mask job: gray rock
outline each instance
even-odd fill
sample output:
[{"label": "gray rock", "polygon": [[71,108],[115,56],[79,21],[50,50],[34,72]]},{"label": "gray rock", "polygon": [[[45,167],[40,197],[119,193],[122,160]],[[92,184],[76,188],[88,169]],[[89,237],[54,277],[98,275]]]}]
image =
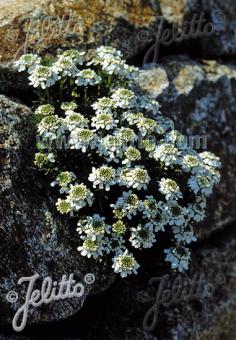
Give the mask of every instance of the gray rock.
[{"label": "gray rock", "polygon": [[[196,31],[197,23],[194,26],[194,34],[189,35],[187,39],[181,39],[180,43],[185,42],[186,51],[193,49],[195,53],[197,52],[199,56],[212,58],[223,57],[230,57],[236,54],[236,21],[235,4],[234,0],[228,0],[224,1],[220,0],[210,0],[206,1],[192,0],[180,0],[176,1],[168,0],[159,0],[158,8],[160,8],[162,16],[164,20],[173,26],[177,27],[182,25],[189,28],[185,31],[189,34],[190,28],[189,23],[193,22],[194,18],[199,21],[201,15],[203,22],[199,26],[199,32]],[[151,36],[157,36],[158,29],[157,26],[155,31],[151,31]],[[207,32],[211,32],[208,36]],[[188,41],[190,37],[192,41]]]},{"label": "gray rock", "polygon": [[[236,330],[235,326],[236,318],[236,257],[235,253],[236,241],[235,224],[231,229],[219,234],[217,238],[211,238],[207,243],[193,249],[193,260],[188,274],[176,274],[172,272],[162,271],[156,259],[143,269],[142,276],[137,279],[128,279],[124,281],[117,282],[110,291],[109,308],[113,312],[100,319],[92,327],[89,338],[96,340],[103,338],[109,340],[131,339],[170,340],[218,340],[222,339],[231,340],[236,338]],[[154,310],[154,315],[149,311]],[[148,322],[144,322],[145,317]],[[147,319],[148,312],[150,313]]]},{"label": "gray rock", "polygon": [[[39,273],[38,283],[40,288],[44,278],[49,276],[58,282],[62,279],[62,275],[67,275],[67,280],[72,272],[76,281],[84,284],[85,292],[82,297],[56,301],[38,308],[31,308],[29,312],[28,323],[36,323],[64,319],[76,313],[82,306],[91,289],[95,292],[100,292],[107,288],[113,280],[113,276],[106,271],[105,267],[98,269],[93,262],[85,260],[76,250],[76,244],[78,236],[70,223],[59,218],[55,211],[55,198],[48,191],[50,187],[48,180],[39,173],[33,165],[33,158],[35,142],[35,132],[30,109],[1,95],[0,100],[0,146],[1,150],[0,191],[0,249],[1,257],[0,270],[1,274],[0,283],[0,297],[1,323],[10,323],[15,313],[24,303],[28,284],[17,285],[18,280],[23,277],[28,277]],[[7,293],[12,290],[18,293],[19,298],[16,303],[7,302]],[[85,283],[84,276],[88,273],[94,273],[96,280],[92,286]]]},{"label": "gray rock", "polygon": [[153,97],[158,99],[161,105],[162,112],[173,119],[175,123],[175,128],[181,131],[186,137],[186,144],[192,146],[200,151],[206,149],[214,153],[220,157],[223,165],[221,171],[222,179],[214,194],[209,200],[209,208],[207,212],[207,219],[201,227],[196,227],[196,232],[200,238],[206,238],[210,233],[231,223],[236,220],[236,184],[235,180],[236,172],[236,120],[235,116],[236,108],[236,92],[235,88],[236,80],[236,69],[234,65],[220,64],[214,61],[197,62],[184,56],[180,57],[168,57],[159,66],[143,70],[138,81],[139,86],[147,93]]},{"label": "gray rock", "polygon": [[29,81],[25,73],[19,73],[14,67],[12,63],[8,63],[6,64],[0,64],[0,93],[8,95],[17,97],[22,99],[22,101],[27,101],[28,96],[29,98],[29,93],[33,91],[29,87]]},{"label": "gray rock", "polygon": [[215,30],[215,34],[209,38],[205,37],[202,42],[202,49],[205,57],[223,57],[227,56],[230,57],[236,54],[236,19],[235,4],[234,0],[220,1],[210,0],[208,1],[202,1],[202,11],[207,14],[214,26]]}]

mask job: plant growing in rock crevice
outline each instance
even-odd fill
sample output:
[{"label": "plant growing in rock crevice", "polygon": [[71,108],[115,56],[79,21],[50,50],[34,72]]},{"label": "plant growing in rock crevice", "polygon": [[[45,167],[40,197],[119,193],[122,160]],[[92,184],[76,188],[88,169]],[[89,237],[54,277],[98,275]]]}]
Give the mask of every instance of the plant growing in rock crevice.
[{"label": "plant growing in rock crevice", "polygon": [[182,147],[186,138],[176,130],[171,120],[161,115],[158,102],[137,93],[135,89],[135,79],[139,70],[126,64],[120,52],[110,47],[100,47],[93,58],[85,62],[83,52],[69,50],[46,62],[35,54],[24,55],[15,63],[20,71],[28,71],[31,85],[39,90],[40,106],[35,110],[39,139],[37,144],[38,152],[35,156],[35,164],[55,178],[50,185],[58,187],[60,196],[55,204],[58,211],[62,214],[76,219],[78,235],[78,250],[83,256],[100,260],[112,256],[114,271],[124,277],[132,273],[136,273],[139,266],[135,257],[135,252],[158,245],[158,233],[163,232],[170,238],[171,247],[164,250],[166,261],[171,262],[172,269],[187,270],[190,257],[189,244],[196,239],[193,233],[193,225],[205,219],[206,199],[212,192],[214,185],[219,182],[220,176],[218,169],[220,165],[219,158],[209,152],[198,153],[190,147]]}]

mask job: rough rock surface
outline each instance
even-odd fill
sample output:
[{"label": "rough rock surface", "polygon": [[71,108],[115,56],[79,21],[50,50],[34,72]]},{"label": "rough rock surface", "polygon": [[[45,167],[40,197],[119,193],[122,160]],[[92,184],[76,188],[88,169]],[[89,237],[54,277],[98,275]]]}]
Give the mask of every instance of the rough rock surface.
[{"label": "rough rock surface", "polygon": [[[20,278],[39,274],[40,276],[37,282],[41,283],[46,276],[50,276],[53,280],[60,281],[63,275],[75,274],[75,281],[85,284],[85,293],[82,297],[53,302],[46,307],[43,306],[34,310],[30,310],[28,323],[59,320],[64,319],[78,311],[82,306],[88,294],[92,287],[97,293],[108,287],[113,277],[103,270],[98,273],[98,269],[91,262],[87,263],[76,250],[77,235],[71,226],[56,216],[52,195],[48,194],[49,183],[45,183],[45,178],[34,168],[32,158],[34,153],[35,137],[31,112],[27,107],[10,100],[4,96],[0,96],[0,211],[0,252],[1,256],[0,269],[1,274],[0,281],[0,297],[1,323],[11,322],[15,313],[25,301],[27,283],[17,286],[17,282]],[[6,294],[13,289],[20,295],[18,301],[12,304],[6,301]],[[84,275],[92,272],[97,279],[93,286],[87,285],[84,280]]]},{"label": "rough rock surface", "polygon": [[[131,58],[139,53],[152,41],[156,39],[162,18],[164,19],[163,23],[173,25],[179,25],[193,20],[194,16],[199,17],[202,12],[206,21],[200,27],[204,27],[205,23],[213,23],[213,33],[208,38],[206,34],[202,36],[198,35],[189,43],[187,38],[187,45],[196,44],[198,51],[204,56],[231,56],[236,54],[236,16],[234,0],[221,1],[179,0],[140,0],[134,1],[128,0],[122,1],[86,0],[42,0],[38,1],[12,0],[7,2],[0,2],[0,36],[1,40],[0,53],[0,62],[7,62],[17,58],[22,54],[27,52],[44,52],[53,53],[58,48],[72,47],[73,46],[86,49],[102,44],[110,44],[121,49],[127,57]],[[193,30],[196,34],[196,23]]]},{"label": "rough rock surface", "polygon": [[210,18],[210,22],[213,22],[215,32],[212,36],[208,37],[204,37],[201,44],[204,56],[215,57],[221,57],[225,56],[230,57],[234,56],[236,53],[236,9],[234,0],[219,1],[213,0],[206,1],[201,1],[201,12],[206,13],[206,16]]},{"label": "rough rock surface", "polygon": [[[236,336],[235,324],[236,320],[236,256],[235,252],[236,242],[235,224],[227,230],[221,231],[204,243],[193,248],[193,260],[191,264],[190,271],[186,274],[177,275],[176,273],[165,271],[161,267],[155,256],[150,259],[138,277],[117,280],[106,292],[96,299],[94,304],[86,312],[83,317],[89,327],[81,323],[81,310],[75,319],[76,330],[74,334],[69,336],[67,328],[60,335],[63,339],[94,340],[104,339],[109,340],[131,339],[136,340],[203,340],[233,340]],[[157,323],[153,323],[153,327],[149,329],[144,324],[144,319],[150,309],[155,305],[158,300],[156,313]],[[32,332],[15,337],[9,333],[3,335],[0,339],[33,339],[37,340],[36,332],[29,336]],[[150,326],[155,317],[151,315],[148,324]]]},{"label": "rough rock surface", "polygon": [[[14,0],[7,6],[0,4],[0,35],[1,41],[0,54],[2,62],[9,61],[28,51],[41,52],[52,52],[59,47],[71,47],[73,46],[85,49],[103,44],[111,44],[122,49],[126,56],[132,57],[140,51],[140,44],[139,33],[155,27],[157,9],[153,6],[153,1],[145,0],[130,1],[132,0],[116,2],[118,1],[70,0],[43,0],[39,1],[33,0],[29,2],[24,0]],[[141,41],[142,44],[147,45],[149,41]]]},{"label": "rough rock surface", "polygon": [[[188,34],[187,39],[181,39],[180,43],[186,42],[186,50],[193,50],[204,57],[233,57],[236,53],[236,19],[235,0],[229,0],[224,1],[220,0],[210,0],[206,1],[194,0],[158,0],[157,8],[160,9],[162,17],[170,26],[173,35],[173,27],[182,27],[183,31],[187,28],[185,32]],[[158,23],[155,30],[156,31],[149,30],[149,37],[152,39],[158,35]],[[191,21],[193,30],[191,34],[189,34],[190,31]],[[194,18],[196,18],[195,24],[193,24]],[[198,22],[201,17],[202,23]],[[207,32],[211,32],[208,36]],[[179,37],[177,33],[175,37]],[[201,34],[204,30],[206,31],[202,34]]]},{"label": "rough rock surface", "polygon": [[[92,328],[88,339],[99,339],[103,338],[109,340],[131,339],[140,340],[146,339],[155,340],[159,339],[164,340],[219,340],[223,339],[230,340],[235,339],[236,335],[235,323],[236,319],[236,268],[235,264],[236,258],[235,250],[236,244],[235,224],[232,229],[218,235],[217,239],[210,239],[207,244],[197,247],[193,252],[193,259],[190,270],[186,275],[177,275],[173,273],[165,272],[161,276],[158,262],[154,260],[147,266],[144,274],[140,277],[118,282],[109,290],[106,306],[103,313]],[[150,315],[148,325],[150,326],[156,315],[157,323],[153,323],[153,327],[149,329],[143,324],[144,318],[155,304],[157,308],[154,315]]]},{"label": "rough rock surface", "polygon": [[200,237],[206,237],[213,231],[219,228],[222,228],[236,220],[236,143],[236,67],[232,65],[220,64],[215,61],[207,61],[197,62],[184,56],[166,58],[158,67],[151,68],[143,70],[138,82],[141,88],[153,97],[158,99],[162,107],[162,112],[174,120],[176,129],[180,130],[186,137],[186,145],[190,145],[200,151],[206,149],[213,152],[220,157],[223,165],[221,171],[222,179],[213,196],[209,200],[208,217],[201,228],[197,227],[196,231]]}]

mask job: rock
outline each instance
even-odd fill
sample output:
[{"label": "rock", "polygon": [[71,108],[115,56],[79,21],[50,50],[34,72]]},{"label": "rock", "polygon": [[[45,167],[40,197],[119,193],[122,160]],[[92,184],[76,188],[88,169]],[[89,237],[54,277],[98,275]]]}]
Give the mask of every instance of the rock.
[{"label": "rock", "polygon": [[20,101],[26,103],[28,98],[30,97],[29,94],[33,94],[33,90],[29,86],[29,81],[26,75],[22,73],[21,75],[16,69],[15,69],[11,63],[7,63],[9,64],[0,64],[0,93],[3,94],[13,96],[22,100]]},{"label": "rock", "polygon": [[0,8],[1,12],[0,16],[1,24],[0,28],[1,46],[0,48],[1,62],[12,61],[27,51],[31,51],[39,53],[44,52],[54,52],[59,47],[66,48],[73,47],[86,49],[103,44],[110,44],[121,49],[125,53],[126,57],[131,57],[138,53],[149,41],[144,41],[142,46],[140,45],[139,32],[147,31],[155,27],[157,9],[156,9],[151,0],[140,0],[134,1],[128,0],[119,2],[98,0],[83,0],[79,1],[73,0],[61,0],[57,1],[49,0],[40,1],[32,0],[30,4],[22,0],[14,0],[7,6],[0,4]]},{"label": "rock", "polygon": [[[10,323],[16,311],[24,304],[27,286],[26,282],[17,287],[17,283],[20,278],[39,274],[40,287],[44,278],[49,276],[58,282],[62,279],[62,275],[67,275],[67,280],[72,272],[76,281],[84,284],[85,292],[82,297],[56,301],[45,306],[29,309],[28,324],[64,319],[75,313],[82,307],[85,300],[92,288],[96,292],[101,292],[109,286],[114,277],[103,269],[99,269],[90,261],[85,260],[76,249],[77,235],[73,227],[58,216],[55,211],[55,197],[49,193],[50,187],[48,180],[40,174],[33,165],[33,160],[35,141],[35,132],[30,109],[1,95],[0,100],[0,150],[1,154],[0,187],[0,251],[2,255],[0,267],[1,276],[0,281],[0,299],[1,323]],[[6,298],[7,294],[11,290],[16,291],[19,297],[16,303],[9,303]],[[92,286],[85,283],[84,278],[87,273],[94,273],[96,280]]]},{"label": "rock", "polygon": [[1,44],[0,49],[0,62],[7,62],[18,59],[21,55],[28,52],[43,53],[54,53],[59,48],[69,48],[74,47],[86,50],[102,44],[107,44],[121,49],[127,58],[131,58],[135,56],[156,40],[160,26],[161,18],[165,27],[169,24],[179,26],[193,20],[194,16],[199,19],[201,12],[205,20],[201,27],[208,23],[212,24],[213,32],[210,36],[197,34],[197,38],[188,43],[188,39],[181,39],[181,43],[186,42],[188,50],[192,43],[196,44],[198,55],[215,57],[220,56],[230,56],[235,54],[236,48],[235,38],[236,34],[236,18],[233,0],[217,1],[212,0],[203,2],[196,0],[179,0],[175,1],[167,0],[141,0],[133,1],[129,0],[118,2],[99,0],[83,0],[79,1],[73,0],[43,0],[39,1],[33,0],[28,4],[23,0],[13,0],[6,2],[0,3],[0,18],[1,22],[0,31]]},{"label": "rock", "polygon": [[[231,229],[219,234],[217,238],[211,238],[203,245],[196,247],[193,251],[193,259],[190,270],[187,274],[176,274],[172,272],[162,272],[156,258],[147,265],[138,278],[122,280],[114,285],[110,290],[107,298],[105,311],[91,328],[88,338],[114,340],[126,339],[175,340],[199,339],[204,340],[231,340],[236,338],[236,275],[235,256],[236,239],[235,224]],[[154,315],[149,310],[153,307]],[[148,322],[144,321],[145,317]],[[149,311],[149,319],[147,317]]]},{"label": "rock", "polygon": [[236,69],[234,65],[220,64],[215,61],[210,61],[196,62],[184,56],[180,57],[167,57],[159,66],[143,70],[138,81],[140,87],[147,93],[160,101],[162,113],[172,118],[175,123],[175,128],[181,131],[186,137],[186,143],[194,147],[203,151],[207,149],[220,157],[223,165],[221,170],[222,178],[220,184],[214,194],[209,200],[209,207],[207,213],[207,219],[201,227],[196,227],[196,232],[200,238],[206,238],[213,231],[223,227],[235,221],[236,217],[236,184],[235,180],[236,172],[236,121],[235,117],[236,107],[236,92],[235,88],[236,80]]},{"label": "rock", "polygon": [[209,17],[213,24],[215,32],[213,36],[205,37],[202,42],[202,48],[204,57],[230,57],[236,53],[236,21],[235,2],[232,0],[222,1],[218,1],[210,0],[208,1],[203,1],[201,11],[205,13]]},{"label": "rock", "polygon": [[[236,53],[236,21],[235,2],[232,0],[223,1],[221,0],[217,1],[213,0],[206,1],[192,0],[179,0],[175,1],[169,0],[159,0],[159,7],[161,11],[163,19],[171,25],[170,28],[173,29],[173,25],[176,27],[187,27],[186,33],[190,33],[190,23],[193,23],[194,17],[199,23],[200,16],[204,21],[200,24],[194,23],[194,35],[192,34],[185,39],[181,39],[176,45],[184,43],[187,52],[194,49],[195,54],[197,50],[198,56],[214,58],[219,57],[230,57]],[[156,28],[156,32],[152,32],[152,38],[158,34],[158,28]],[[198,34],[195,27],[199,27]],[[201,34],[204,28],[205,26],[205,33]],[[207,32],[211,32],[208,36]]]},{"label": "rock", "polygon": [[170,23],[176,23],[180,24],[182,22],[185,9],[186,1],[184,0],[179,0],[174,2],[170,0],[159,0],[161,10],[162,14],[166,21],[167,21]]}]

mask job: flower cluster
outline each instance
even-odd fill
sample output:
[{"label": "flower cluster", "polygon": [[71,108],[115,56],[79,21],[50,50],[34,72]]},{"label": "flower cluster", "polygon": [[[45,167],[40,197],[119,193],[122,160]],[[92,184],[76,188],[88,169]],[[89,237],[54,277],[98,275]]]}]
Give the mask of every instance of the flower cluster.
[{"label": "flower cluster", "polygon": [[[174,129],[174,123],[169,119],[161,115],[158,102],[138,93],[134,80],[138,71],[125,63],[120,52],[113,48],[101,46],[97,49],[94,56],[89,59],[84,58],[84,53],[74,50],[66,51],[49,61],[32,54],[25,55],[15,64],[19,71],[27,71],[33,87],[45,90],[40,92],[40,106],[35,109],[38,133],[41,141],[37,145],[39,149],[35,157],[35,163],[40,169],[44,169],[52,178],[52,187],[58,188],[60,196],[56,203],[57,210],[62,214],[70,217],[70,222],[74,221],[77,225],[78,241],[78,250],[82,256],[102,260],[110,257],[114,271],[123,277],[136,272],[140,266],[135,256],[140,250],[158,246],[158,233],[165,232],[169,247],[162,250],[166,261],[171,263],[171,267],[180,271],[187,270],[190,258],[189,244],[196,240],[193,230],[193,225],[204,220],[206,208],[206,199],[220,179],[220,159],[213,154],[206,151],[199,153],[187,146],[183,148],[184,136]],[[43,144],[45,139],[51,141],[50,146]]]}]

